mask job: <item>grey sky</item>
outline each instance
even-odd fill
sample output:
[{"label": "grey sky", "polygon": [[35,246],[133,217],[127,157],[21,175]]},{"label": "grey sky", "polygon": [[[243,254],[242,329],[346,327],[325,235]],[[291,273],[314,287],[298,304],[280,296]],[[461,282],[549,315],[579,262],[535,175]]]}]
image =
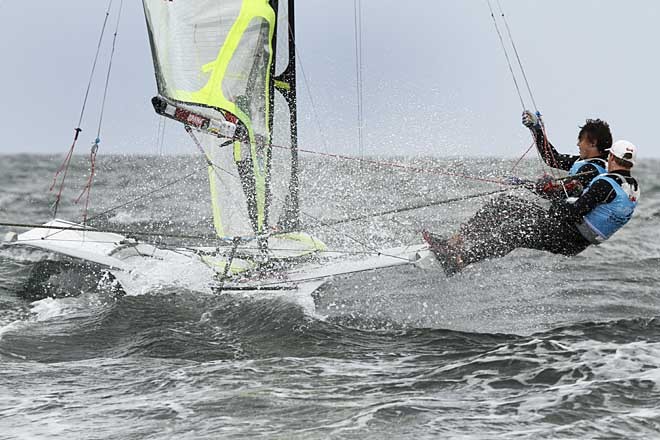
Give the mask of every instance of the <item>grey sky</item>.
[{"label": "grey sky", "polygon": [[[521,108],[485,0],[363,0],[363,61],[365,141],[366,153],[518,156],[530,145],[529,133],[520,124]],[[660,99],[660,64],[657,53],[660,2],[653,0],[525,0],[500,0],[508,19],[538,105],[544,116],[550,138],[562,152],[574,152],[577,127],[588,117],[600,117],[610,121],[615,138],[625,138],[639,145],[641,157],[660,157],[660,151],[655,147],[656,107]],[[31,152],[65,153],[69,145],[78,117],[107,1],[93,0],[34,1],[0,0],[0,51],[3,61],[0,78],[4,91],[4,104],[0,108],[1,128],[0,153]],[[304,0],[297,2],[298,52],[313,98],[301,78],[299,82],[300,141],[303,148],[357,154],[355,51],[353,29],[353,0]],[[154,153],[157,121],[149,102],[156,88],[140,1],[125,2],[102,138],[101,153]],[[90,100],[78,153],[86,153],[95,135],[102,86],[110,45],[107,38]],[[193,152],[180,127],[168,122],[166,148],[167,153]],[[112,14],[108,36],[115,28]]]}]

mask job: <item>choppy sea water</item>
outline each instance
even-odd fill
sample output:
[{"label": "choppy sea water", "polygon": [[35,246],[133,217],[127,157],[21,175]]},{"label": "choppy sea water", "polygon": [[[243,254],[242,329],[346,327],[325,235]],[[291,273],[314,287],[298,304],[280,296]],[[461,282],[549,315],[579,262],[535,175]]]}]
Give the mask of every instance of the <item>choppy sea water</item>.
[{"label": "choppy sea water", "polygon": [[[42,289],[27,282],[51,255],[37,251],[0,248],[0,439],[29,438],[143,439],[288,438],[450,438],[463,439],[660,438],[660,238],[660,184],[657,161],[642,163],[636,171],[642,186],[641,203],[633,220],[609,242],[571,258],[522,249],[504,258],[481,263],[448,280],[437,267],[409,266],[332,279],[318,292],[312,312],[287,297],[246,298],[228,294],[214,296],[164,284],[142,294],[120,297],[96,288],[82,268],[69,267],[58,279],[58,292],[74,296],[36,300]],[[303,222],[332,249],[355,253],[420,242],[419,231],[424,228],[448,234],[480,206],[487,198],[441,205],[334,227],[315,227],[318,222],[494,189],[491,185],[433,173],[415,173],[351,163],[305,159],[303,177]],[[189,179],[96,218],[95,225],[101,228],[149,229],[192,234],[210,233],[208,192],[203,164],[191,157],[105,157],[101,157],[96,184],[92,193],[90,216],[95,216],[197,170]],[[60,158],[37,156],[1,156],[0,161],[0,220],[7,222],[43,222],[49,220],[52,197],[47,190]],[[513,163],[496,160],[391,159],[416,167],[482,176],[507,174]],[[59,216],[79,221],[82,208],[71,203],[83,187],[88,164],[79,156],[70,173]],[[531,176],[536,170],[532,160],[518,172]]]}]

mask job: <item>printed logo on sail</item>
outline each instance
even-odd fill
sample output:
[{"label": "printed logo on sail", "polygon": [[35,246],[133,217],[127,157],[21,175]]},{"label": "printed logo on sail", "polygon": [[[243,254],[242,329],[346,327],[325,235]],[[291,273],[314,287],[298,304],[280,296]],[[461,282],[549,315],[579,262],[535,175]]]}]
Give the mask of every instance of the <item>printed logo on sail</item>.
[{"label": "printed logo on sail", "polygon": [[190,113],[186,119],[186,121],[193,125],[198,127],[202,127],[206,121],[205,118],[199,116],[194,114]]}]

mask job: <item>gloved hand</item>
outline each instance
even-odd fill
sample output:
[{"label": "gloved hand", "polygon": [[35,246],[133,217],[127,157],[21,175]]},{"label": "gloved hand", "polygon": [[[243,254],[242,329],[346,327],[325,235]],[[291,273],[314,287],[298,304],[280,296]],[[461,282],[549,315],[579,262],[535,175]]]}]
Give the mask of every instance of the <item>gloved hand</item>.
[{"label": "gloved hand", "polygon": [[583,186],[581,182],[575,179],[564,181],[564,189],[569,198],[572,197],[579,197],[583,191]]},{"label": "gloved hand", "polygon": [[527,127],[531,129],[540,127],[540,122],[538,117],[532,112],[528,110],[524,110],[522,114],[522,124]]},{"label": "gloved hand", "polygon": [[553,176],[545,174],[538,179],[534,187],[534,191],[539,194],[546,197],[551,198],[556,198],[561,192],[561,183],[555,180]]}]

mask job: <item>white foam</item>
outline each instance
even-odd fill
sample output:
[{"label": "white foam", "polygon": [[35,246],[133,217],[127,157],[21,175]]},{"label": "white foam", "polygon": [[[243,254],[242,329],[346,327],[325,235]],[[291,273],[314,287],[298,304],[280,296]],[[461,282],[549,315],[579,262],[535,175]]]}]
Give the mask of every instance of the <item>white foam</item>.
[{"label": "white foam", "polygon": [[85,293],[76,297],[58,298],[46,298],[30,303],[32,316],[31,321],[45,321],[64,316],[68,318],[93,315],[98,309],[106,304],[101,297],[94,293]]},{"label": "white foam", "polygon": [[2,340],[3,335],[11,331],[16,331],[24,327],[25,323],[25,321],[15,321],[13,322],[8,324],[4,326],[0,327],[0,340]]},{"label": "white foam", "polygon": [[64,315],[67,308],[64,301],[52,298],[45,298],[31,303],[31,311],[37,321],[43,321]]},{"label": "white foam", "polygon": [[131,269],[128,273],[116,271],[112,273],[119,280],[128,295],[141,295],[154,292],[165,287],[177,287],[207,294],[211,294],[211,285],[215,276],[215,272],[194,255],[185,255],[180,253],[159,249],[153,258],[135,257],[124,260]]}]

